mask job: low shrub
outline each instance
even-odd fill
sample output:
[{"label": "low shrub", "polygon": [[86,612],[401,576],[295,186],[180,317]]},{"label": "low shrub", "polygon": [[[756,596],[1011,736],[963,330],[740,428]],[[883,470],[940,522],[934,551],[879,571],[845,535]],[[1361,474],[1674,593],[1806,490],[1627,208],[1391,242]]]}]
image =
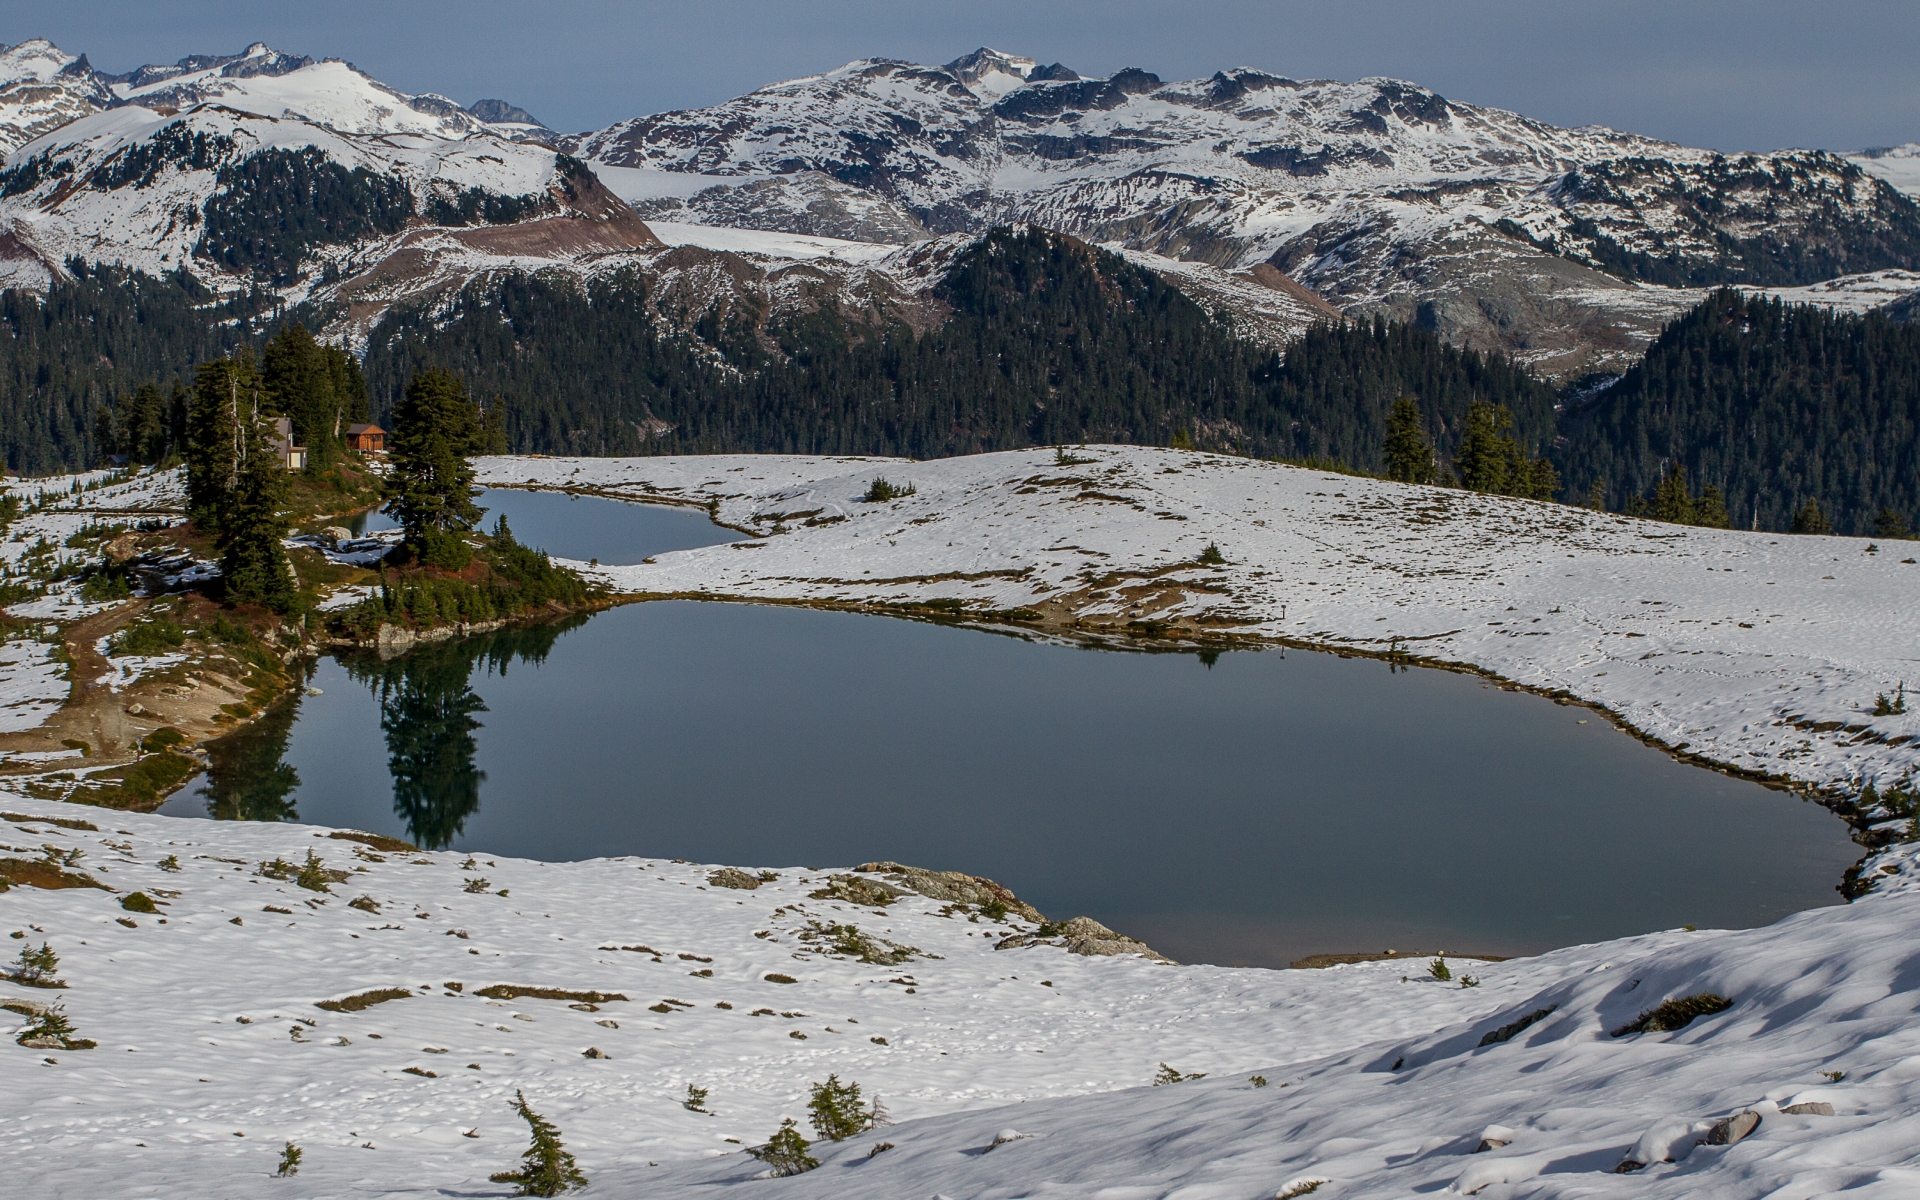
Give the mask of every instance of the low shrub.
[{"label": "low shrub", "polygon": [[1641,1013],[1635,1020],[1613,1031],[1611,1036],[1617,1038],[1644,1032],[1668,1032],[1682,1029],[1696,1019],[1724,1011],[1732,1006],[1732,1000],[1714,993],[1705,992],[1667,1000],[1656,1007]]},{"label": "low shrub", "polygon": [[127,626],[110,641],[107,654],[114,657],[162,655],[183,646],[188,636],[186,629],[166,618]]},{"label": "low shrub", "polygon": [[379,1003],[411,997],[413,993],[407,988],[382,988],[359,993],[337,1000],[326,1000],[315,1002],[315,1007],[332,1012],[358,1012]]},{"label": "low shrub", "polygon": [[154,901],[143,892],[135,891],[121,898],[120,903],[122,908],[128,911],[146,914],[153,914],[158,911]]},{"label": "low shrub", "polygon": [[747,1153],[763,1162],[767,1163],[776,1177],[789,1177],[815,1169],[820,1165],[819,1161],[807,1153],[811,1145],[799,1132],[795,1121],[788,1117],[765,1146],[748,1148]]},{"label": "low shrub", "polygon": [[623,994],[553,988],[497,984],[475,991],[477,995],[496,1000],[506,1000],[524,997],[544,999],[553,999],[595,1004],[616,1001],[626,1002],[628,998]]}]

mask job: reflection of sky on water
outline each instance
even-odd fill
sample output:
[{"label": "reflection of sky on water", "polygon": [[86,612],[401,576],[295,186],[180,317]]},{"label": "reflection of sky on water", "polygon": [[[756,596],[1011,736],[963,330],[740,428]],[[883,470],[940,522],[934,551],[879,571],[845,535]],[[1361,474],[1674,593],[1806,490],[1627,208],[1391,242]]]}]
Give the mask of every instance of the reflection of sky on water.
[{"label": "reflection of sky on water", "polygon": [[[1583,710],[1488,686],[1475,677],[1297,652],[1225,653],[1210,670],[1194,656],[1087,652],[899,620],[770,607],[672,602],[623,607],[560,630],[519,630],[368,669],[323,662],[286,743],[299,819],[550,860],[628,854],[773,867],[891,859],[997,877],[1053,917],[1087,913],[1183,959],[1274,964],[1312,952],[1417,948],[1512,954],[1684,924],[1752,926],[1836,898],[1832,886],[1857,853],[1837,819],[1787,795],[1671,761]],[[205,812],[206,799],[183,794],[167,811]]]}]

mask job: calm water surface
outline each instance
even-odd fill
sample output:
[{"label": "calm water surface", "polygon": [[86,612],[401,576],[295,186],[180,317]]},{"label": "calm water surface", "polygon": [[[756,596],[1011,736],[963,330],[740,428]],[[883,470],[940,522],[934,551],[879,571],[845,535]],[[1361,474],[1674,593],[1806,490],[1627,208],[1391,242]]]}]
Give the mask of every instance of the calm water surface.
[{"label": "calm water surface", "polygon": [[[1077,650],[895,619],[762,606],[670,602],[631,606],[573,622],[418,650],[384,665],[373,658],[322,661],[312,681],[324,694],[298,699],[222,747],[205,787],[178,795],[162,812],[348,825],[442,846],[557,860],[628,854],[758,866],[831,865],[886,859],[994,876],[1053,917],[1089,914],[1182,960],[1278,966],[1309,953],[1397,948],[1511,954],[1677,926],[1752,926],[1838,899],[1833,885],[1858,854],[1839,819],[1793,797],[1671,761],[1589,713],[1456,675],[1312,653],[1142,654]],[[695,513],[528,493],[491,493],[521,538],[571,556],[628,562],[669,547],[645,538],[731,540]]]}]

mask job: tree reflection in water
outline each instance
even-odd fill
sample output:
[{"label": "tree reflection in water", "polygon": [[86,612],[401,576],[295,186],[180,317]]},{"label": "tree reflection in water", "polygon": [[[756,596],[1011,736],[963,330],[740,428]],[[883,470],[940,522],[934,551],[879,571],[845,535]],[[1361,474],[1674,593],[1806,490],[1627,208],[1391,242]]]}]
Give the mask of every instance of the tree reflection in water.
[{"label": "tree reflection in water", "polygon": [[282,761],[299,708],[302,690],[295,688],[293,695],[272,707],[248,727],[207,744],[209,771],[207,781],[198,794],[208,797],[208,814],[216,820],[298,821],[296,803],[292,794],[301,782],[294,768]]},{"label": "tree reflection in water", "polygon": [[547,657],[556,638],[586,620],[579,616],[562,622],[502,630],[482,637],[424,645],[386,662],[368,656],[343,661],[351,677],[370,686],[379,701],[393,787],[395,812],[408,826],[410,840],[426,849],[446,848],[461,834],[468,818],[479,809],[481,785],[487,776],[475,763],[478,746],[474,733],[484,726],[474,715],[487,711],[483,698],[470,686],[475,667],[484,664],[486,673],[504,676],[513,660],[537,664]]}]

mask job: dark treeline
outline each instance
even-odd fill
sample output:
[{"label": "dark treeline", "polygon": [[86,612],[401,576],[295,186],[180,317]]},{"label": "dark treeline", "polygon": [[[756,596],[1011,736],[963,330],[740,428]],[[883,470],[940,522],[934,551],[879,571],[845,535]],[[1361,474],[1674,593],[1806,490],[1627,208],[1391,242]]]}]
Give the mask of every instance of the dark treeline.
[{"label": "dark treeline", "polygon": [[[1668,328],[1639,365],[1595,398],[1557,414],[1555,392],[1504,358],[1449,347],[1424,330],[1382,322],[1316,326],[1279,356],[1242,338],[1158,277],[1071,238],[1001,229],[958,257],[937,293],[953,316],[926,333],[830,307],[769,323],[750,311],[698,318],[685,333],[651,312],[648,278],[635,269],[582,285],[556,276],[514,275],[468,286],[446,309],[392,309],[373,330],[364,366],[288,324],[268,343],[274,313],[262,294],[220,303],[186,276],[159,279],[80,264],[43,299],[13,290],[0,296],[0,442],[12,470],[42,472],[100,463],[108,453],[156,463],[180,449],[188,382],[200,362],[256,347],[262,412],[289,415],[319,470],[339,451],[338,432],[370,411],[385,422],[412,379],[435,366],[456,373],[486,408],[489,442],[522,452],[632,455],[711,452],[865,453],[928,457],[1082,441],[1183,445],[1538,496],[1699,523],[1885,535],[1920,516],[1920,328],[1719,292]],[[1564,484],[1535,457],[1549,446]]]},{"label": "dark treeline", "polygon": [[[55,282],[44,296],[17,288],[0,292],[0,451],[9,470],[30,475],[78,469],[98,462],[119,449],[101,450],[94,442],[99,412],[150,383],[169,393],[174,380],[190,380],[198,364],[253,342],[258,315],[270,307],[264,296],[252,295],[221,302],[184,271],[160,278],[121,269],[68,262],[69,279]],[[179,434],[176,424],[164,436],[149,422],[136,436],[146,442]],[[171,401],[163,394],[159,408],[166,409]],[[169,411],[159,423],[174,421]]]},{"label": "dark treeline", "polygon": [[1563,423],[1564,442],[1556,454],[1570,498],[1600,494],[1609,508],[1632,511],[1639,500],[1654,508],[1678,504],[1671,482],[1664,498],[1658,492],[1677,464],[1694,486],[1716,490],[1734,527],[1788,531],[1812,500],[1835,532],[1881,536],[1920,515],[1920,327],[1895,323],[1878,314],[1849,315],[1730,292],[1720,291],[1666,329],[1639,365]]},{"label": "dark treeline", "polygon": [[1518,441],[1536,452],[1553,434],[1554,392],[1505,360],[1447,346],[1425,330],[1385,323],[1317,327],[1280,357],[1247,341],[1157,276],[1057,234],[999,230],[959,257],[936,293],[954,311],[951,320],[917,337],[904,323],[878,329],[830,307],[765,326],[704,320],[691,338],[664,332],[648,312],[645,277],[629,272],[581,288],[565,280],[522,276],[467,288],[450,312],[391,311],[373,331],[365,366],[377,409],[390,405],[417,371],[435,366],[461,373],[478,395],[503,404],[510,447],[517,452],[628,454],[738,451],[895,454],[923,458],[1060,443],[1193,443],[1201,447],[1269,457],[1333,459],[1377,470],[1393,401],[1417,396],[1431,441],[1448,460],[1463,437],[1475,401],[1506,407]]}]

